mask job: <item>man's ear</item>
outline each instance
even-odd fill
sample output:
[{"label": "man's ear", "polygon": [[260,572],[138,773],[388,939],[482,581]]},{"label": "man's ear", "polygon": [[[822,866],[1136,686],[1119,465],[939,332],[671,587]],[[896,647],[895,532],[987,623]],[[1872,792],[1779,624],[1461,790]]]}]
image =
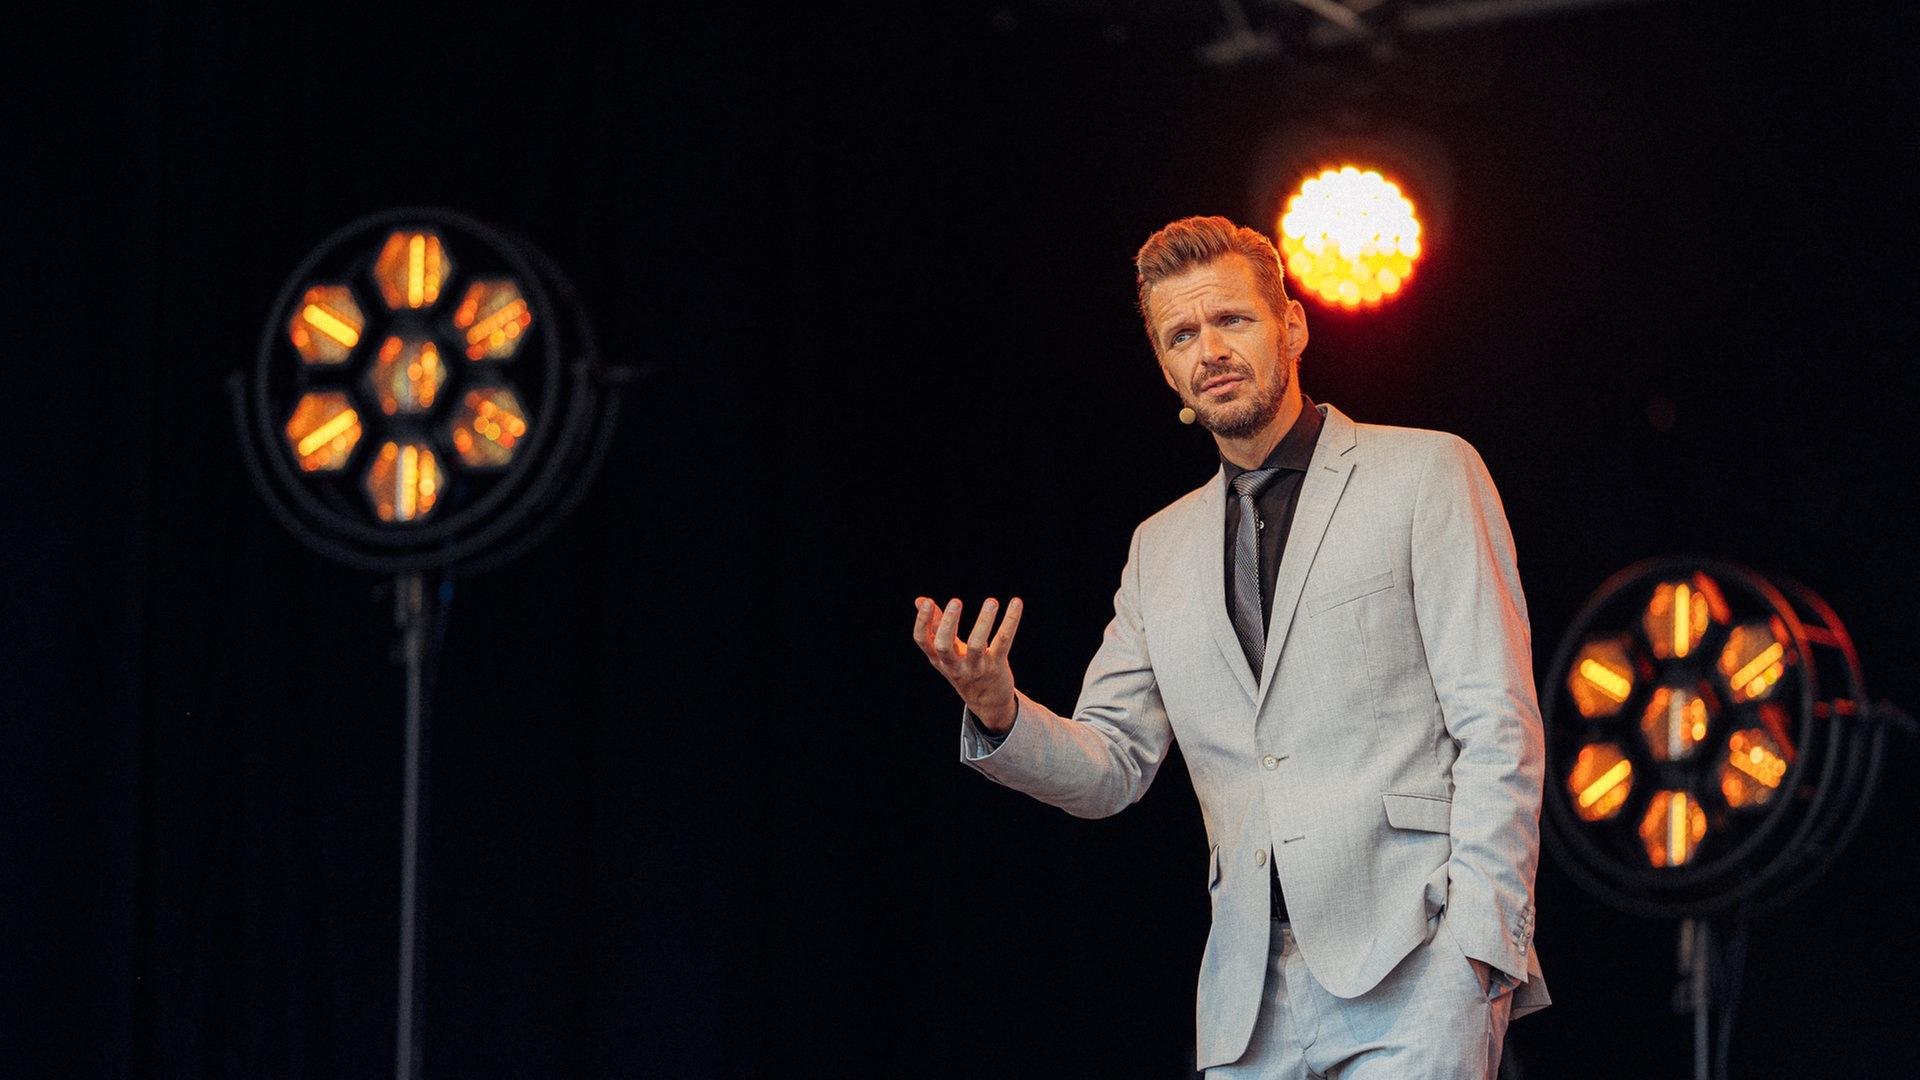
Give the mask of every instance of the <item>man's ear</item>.
[{"label": "man's ear", "polygon": [[1303,305],[1297,300],[1289,299],[1286,318],[1286,350],[1297,359],[1307,346],[1309,335]]}]

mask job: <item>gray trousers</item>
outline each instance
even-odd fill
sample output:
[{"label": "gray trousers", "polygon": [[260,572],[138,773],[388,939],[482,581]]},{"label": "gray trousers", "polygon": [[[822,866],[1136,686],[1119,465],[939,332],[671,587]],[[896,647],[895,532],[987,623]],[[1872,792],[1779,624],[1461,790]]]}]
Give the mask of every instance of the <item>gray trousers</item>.
[{"label": "gray trousers", "polygon": [[1378,986],[1354,999],[1337,998],[1322,988],[1307,971],[1287,923],[1276,921],[1271,939],[1266,990],[1249,1048],[1238,1062],[1206,1070],[1207,1080],[1494,1080],[1513,1000],[1510,991],[1483,992],[1475,974],[1442,917],[1428,941],[1408,955]]}]

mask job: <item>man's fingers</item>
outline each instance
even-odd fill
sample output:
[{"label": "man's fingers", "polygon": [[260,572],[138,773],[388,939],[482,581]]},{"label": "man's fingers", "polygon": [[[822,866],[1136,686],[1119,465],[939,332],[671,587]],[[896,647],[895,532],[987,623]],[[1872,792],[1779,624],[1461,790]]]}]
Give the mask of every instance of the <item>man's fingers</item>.
[{"label": "man's fingers", "polygon": [[997,599],[989,597],[983,603],[981,609],[966,643],[968,651],[972,653],[983,653],[988,649],[992,636],[993,623],[999,607]]},{"label": "man's fingers", "polygon": [[985,600],[966,639],[958,640],[964,605],[957,597],[943,606],[924,596],[915,599],[916,613],[913,633],[916,645],[944,671],[955,674],[964,669],[951,666],[973,657],[976,665],[992,655],[1003,660],[1014,639],[1023,609],[1023,602],[1017,597],[1008,601],[1003,613],[999,600],[990,597]]},{"label": "man's fingers", "polygon": [[952,652],[962,609],[961,603],[957,598],[950,601],[941,612],[933,635],[933,645],[936,653],[947,654]]},{"label": "man's fingers", "polygon": [[998,630],[993,637],[991,646],[994,653],[1005,659],[1014,640],[1023,610],[1023,601],[1015,596],[1008,603]]},{"label": "man's fingers", "polygon": [[935,613],[938,609],[932,600],[926,597],[919,597],[915,599],[916,615],[913,631],[914,641],[921,650],[931,656],[932,650],[930,636],[933,629]]}]

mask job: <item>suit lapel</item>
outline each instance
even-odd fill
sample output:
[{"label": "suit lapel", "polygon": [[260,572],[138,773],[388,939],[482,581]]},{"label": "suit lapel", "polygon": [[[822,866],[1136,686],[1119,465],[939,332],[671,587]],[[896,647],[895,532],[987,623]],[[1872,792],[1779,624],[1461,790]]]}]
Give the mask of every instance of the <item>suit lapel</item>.
[{"label": "suit lapel", "polygon": [[1356,444],[1354,424],[1330,404],[1326,409],[1324,425],[1302,485],[1275,581],[1263,670],[1257,694],[1256,714],[1271,683],[1271,675],[1288,635],[1305,582],[1354,465],[1352,452]]}]

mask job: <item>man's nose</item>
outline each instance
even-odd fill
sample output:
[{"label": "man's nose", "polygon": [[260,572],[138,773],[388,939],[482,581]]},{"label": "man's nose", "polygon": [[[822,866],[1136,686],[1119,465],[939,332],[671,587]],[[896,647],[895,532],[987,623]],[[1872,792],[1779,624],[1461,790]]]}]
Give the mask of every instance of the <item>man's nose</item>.
[{"label": "man's nose", "polygon": [[1200,343],[1203,354],[1209,360],[1225,359],[1229,354],[1225,336],[1217,327],[1203,326],[1200,332]]}]

